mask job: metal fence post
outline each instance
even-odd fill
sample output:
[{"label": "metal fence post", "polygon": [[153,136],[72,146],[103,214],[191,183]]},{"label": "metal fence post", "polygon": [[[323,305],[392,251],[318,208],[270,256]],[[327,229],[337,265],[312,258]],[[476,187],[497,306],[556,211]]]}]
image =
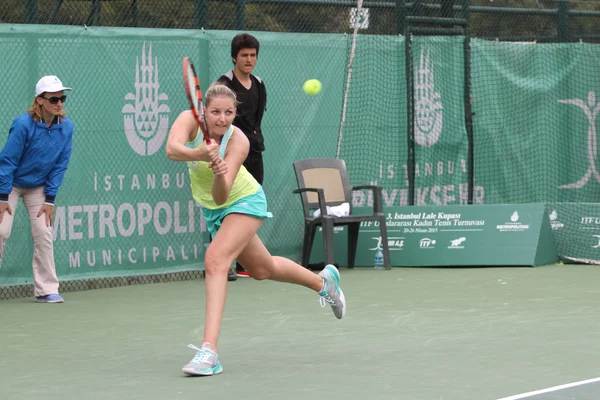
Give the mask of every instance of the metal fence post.
[{"label": "metal fence post", "polygon": [[90,26],[99,26],[100,24],[101,2],[101,0],[92,0],[90,14],[87,21],[87,25]]},{"label": "metal fence post", "polygon": [[133,27],[138,27],[138,15],[137,0],[132,0],[131,3],[130,7],[131,15],[131,22]]},{"label": "metal fence post", "polygon": [[208,11],[208,0],[194,0],[194,15],[193,13],[194,20],[194,28],[199,29],[203,28],[208,29],[207,21]]},{"label": "metal fence post", "polygon": [[38,0],[25,0],[24,7],[24,13],[25,23],[28,24],[37,24],[38,22],[37,18],[38,6]]},{"label": "metal fence post", "polygon": [[468,177],[468,204],[474,204],[474,198],[475,183],[474,178],[474,140],[473,123],[472,90],[471,48],[470,25],[469,14],[470,0],[462,0],[461,9],[462,7],[462,18],[467,21],[465,28],[465,36],[463,44],[464,68],[464,108],[465,128],[467,137],[468,149],[467,169]]},{"label": "metal fence post", "polygon": [[569,9],[569,5],[568,1],[560,0],[556,0],[557,10],[557,30],[558,40],[562,42],[568,41],[569,37],[569,17],[568,13]]},{"label": "metal fence post", "polygon": [[236,29],[239,30],[245,30],[246,28],[246,19],[245,10],[246,0],[237,0],[236,5]]},{"label": "metal fence post", "polygon": [[406,17],[407,9],[406,0],[396,0],[396,34],[403,34],[405,29]]}]

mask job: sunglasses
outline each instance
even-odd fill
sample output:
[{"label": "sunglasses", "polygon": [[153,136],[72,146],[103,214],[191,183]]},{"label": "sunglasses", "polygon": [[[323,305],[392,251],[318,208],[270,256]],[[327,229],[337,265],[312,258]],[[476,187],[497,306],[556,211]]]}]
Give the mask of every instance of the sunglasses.
[{"label": "sunglasses", "polygon": [[49,98],[41,96],[43,98],[47,100],[51,104],[57,104],[59,101],[64,104],[68,96],[64,95],[60,97],[58,97],[54,96]]}]

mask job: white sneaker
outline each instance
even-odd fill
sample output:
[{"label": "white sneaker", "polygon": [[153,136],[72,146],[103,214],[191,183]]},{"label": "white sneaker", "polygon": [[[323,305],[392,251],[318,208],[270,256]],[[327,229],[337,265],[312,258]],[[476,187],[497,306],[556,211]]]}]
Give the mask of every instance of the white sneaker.
[{"label": "white sneaker", "polygon": [[188,375],[201,376],[208,376],[220,373],[224,370],[219,360],[218,354],[205,347],[199,348],[189,343],[188,347],[189,347],[197,351],[197,352],[193,359],[186,365],[182,369],[183,372]]},{"label": "white sneaker", "polygon": [[339,286],[340,276],[338,269],[329,263],[318,275],[324,279],[324,290],[318,294],[321,296],[320,301],[323,308],[326,304],[330,305],[337,319],[341,319],[344,317],[346,310],[346,303],[344,294]]}]

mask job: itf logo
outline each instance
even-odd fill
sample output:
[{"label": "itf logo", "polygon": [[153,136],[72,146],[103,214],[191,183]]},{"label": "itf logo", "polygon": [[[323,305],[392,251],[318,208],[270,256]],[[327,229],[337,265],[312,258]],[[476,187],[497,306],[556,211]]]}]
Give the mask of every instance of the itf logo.
[{"label": "itf logo", "polygon": [[164,93],[159,94],[158,67],[157,58],[152,60],[152,47],[150,43],[147,56],[144,42],[142,49],[141,66],[138,58],[136,58],[135,93],[126,93],[125,100],[134,102],[125,105],[122,109],[124,116],[124,129],[129,144],[134,151],[143,156],[148,156],[157,152],[161,147],[168,132],[169,123],[168,114],[171,110],[167,104],[158,104],[168,100],[168,96]]},{"label": "itf logo", "polygon": [[440,100],[440,93],[434,91],[434,76],[433,69],[430,65],[430,53],[424,54],[424,49],[422,49],[420,55],[420,62],[419,69],[415,74],[415,101],[415,141],[420,145],[424,147],[430,147],[438,141],[442,130],[442,112],[443,106]]},{"label": "itf logo", "polygon": [[422,238],[419,243],[420,248],[434,248],[435,244],[436,244],[436,240],[428,238]]},{"label": "itf logo", "polygon": [[562,189],[578,189],[583,187],[588,181],[592,174],[597,181],[600,182],[600,174],[599,174],[595,164],[595,160],[597,155],[597,138],[595,122],[597,114],[600,110],[600,103],[596,103],[595,92],[591,91],[588,94],[587,104],[581,99],[558,100],[559,103],[574,105],[582,109],[586,116],[589,122],[587,139],[588,147],[588,154],[587,156],[589,164],[588,168],[582,178],[575,182],[558,187]]}]

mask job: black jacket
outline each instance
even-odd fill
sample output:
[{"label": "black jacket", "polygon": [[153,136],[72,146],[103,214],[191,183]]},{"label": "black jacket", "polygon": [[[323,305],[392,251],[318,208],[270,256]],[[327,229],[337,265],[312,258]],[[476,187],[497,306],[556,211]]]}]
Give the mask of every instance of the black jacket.
[{"label": "black jacket", "polygon": [[[250,141],[250,148],[252,152],[263,152],[265,149],[264,142],[264,138],[262,133],[261,124],[264,113],[266,111],[267,95],[265,84],[259,77],[251,74],[250,77],[253,83],[258,89],[259,95],[259,99],[257,107],[257,112],[254,129],[254,132],[244,132]],[[218,79],[218,81],[223,83],[233,90],[232,85],[233,71],[229,71]]]}]

